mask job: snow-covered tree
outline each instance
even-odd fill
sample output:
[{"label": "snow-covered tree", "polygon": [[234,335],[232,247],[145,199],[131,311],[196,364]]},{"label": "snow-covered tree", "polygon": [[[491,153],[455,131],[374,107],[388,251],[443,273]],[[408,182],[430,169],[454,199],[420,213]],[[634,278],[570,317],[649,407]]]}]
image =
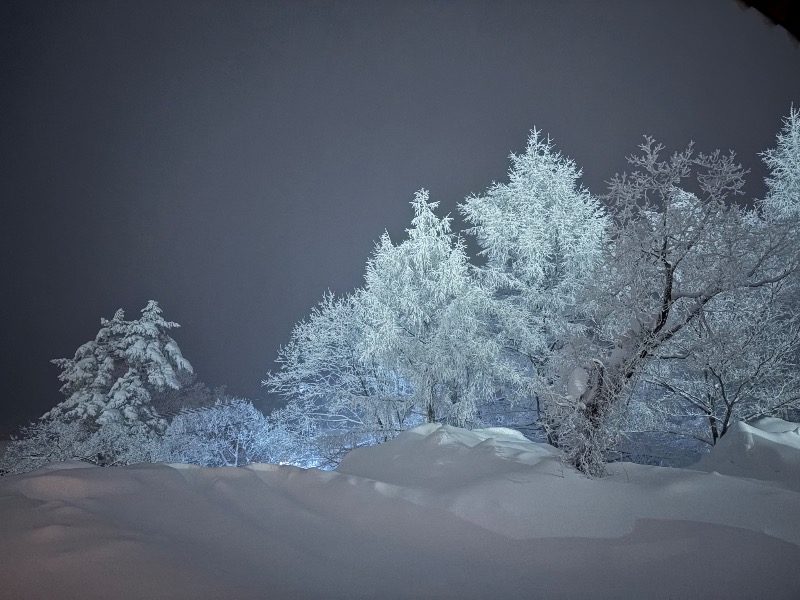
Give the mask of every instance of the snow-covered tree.
[{"label": "snow-covered tree", "polygon": [[[647,137],[642,147],[643,156],[628,159],[639,169],[629,175],[617,176],[612,182],[608,199],[616,218],[611,232],[613,243],[606,258],[604,270],[587,294],[592,303],[592,334],[576,357],[579,361],[568,376],[573,389],[566,394],[566,404],[558,404],[562,418],[571,421],[569,451],[574,462],[585,472],[595,475],[603,473],[606,452],[612,444],[616,428],[611,425],[615,411],[625,405],[646,366],[654,359],[701,314],[703,307],[722,292],[739,284],[737,259],[749,247],[747,229],[740,226],[740,211],[724,203],[728,193],[738,191],[742,184],[742,169],[730,158],[716,155],[694,157],[691,147],[667,161],[659,161],[660,146]],[[684,191],[679,187],[696,166],[706,169],[697,177],[705,198]]]},{"label": "snow-covered tree", "polygon": [[[794,402],[794,362],[797,354],[796,273],[800,262],[794,208],[798,201],[800,119],[794,109],[778,139],[778,148],[764,154],[772,172],[769,195],[758,211],[735,205],[731,198],[741,191],[744,172],[731,155],[695,154],[691,147],[663,161],[660,157],[662,147],[646,137],[641,156],[630,157],[635,172],[615,177],[605,199],[610,213],[576,183],[581,173],[534,130],[524,155],[513,155],[509,184],[494,184],[485,195],[469,197],[461,208],[487,259],[482,279],[493,293],[493,322],[507,356],[527,384],[518,387],[542,401],[543,423],[555,441],[584,473],[600,475],[620,428],[647,414],[666,410],[666,401],[656,406],[643,400],[667,395],[683,416],[704,416],[712,438],[723,434],[731,419],[768,414]],[[686,183],[695,174],[694,193]],[[656,381],[661,392],[653,396]]]},{"label": "snow-covered tree", "polygon": [[652,386],[657,396],[633,400],[634,422],[647,424],[654,429],[693,437],[712,445],[737,421],[752,421],[765,416],[777,416],[800,406],[800,376],[797,360],[800,349],[800,317],[785,292],[787,283],[785,279],[775,284],[754,289],[722,294],[707,304],[678,344],[674,344],[646,369],[642,378],[643,384]]},{"label": "snow-covered tree", "polygon": [[[800,375],[798,361],[800,326],[798,265],[800,260],[800,113],[793,108],[777,138],[777,147],[762,154],[771,172],[767,180],[768,194],[756,210],[730,209],[735,218],[725,227],[715,226],[716,240],[711,241],[711,230],[707,236],[706,251],[716,253],[716,262],[709,258],[692,265],[694,281],[709,280],[709,271],[717,275],[716,295],[705,294],[706,299],[685,331],[669,340],[644,372],[644,381],[656,385],[661,401],[649,407],[638,406],[640,413],[655,420],[682,421],[684,432],[713,445],[736,420],[752,420],[764,416],[781,415],[800,407]],[[721,263],[723,253],[735,247],[739,248]]]},{"label": "snow-covered tree", "polygon": [[414,216],[406,239],[395,246],[387,234],[383,235],[367,265],[363,297],[366,324],[363,359],[381,364],[386,371],[397,375],[411,387],[410,401],[418,415],[430,422],[440,421],[462,426],[476,422],[478,406],[494,399],[497,379],[503,368],[499,360],[499,340],[487,331],[488,294],[476,282],[465,252],[463,240],[452,233],[449,218],[438,218],[434,212],[439,203],[429,201],[427,190],[420,190],[413,200]]},{"label": "snow-covered tree", "polygon": [[57,420],[46,420],[21,427],[19,436],[13,437],[0,463],[0,472],[12,474],[24,473],[40,467],[50,462],[56,462],[73,459],[81,460],[90,458],[93,453],[85,450],[86,442],[92,433],[80,422],[65,423]]},{"label": "snow-covered tree", "polygon": [[[744,172],[731,155],[694,155],[691,147],[665,161],[658,159],[662,147],[647,137],[640,156],[629,158],[637,171],[613,179],[608,199],[614,210],[613,242],[603,272],[586,296],[592,299],[592,335],[585,346],[583,362],[575,367],[570,380],[580,382],[573,394],[567,394],[567,407],[577,424],[570,445],[573,459],[586,473],[602,474],[605,451],[610,447],[609,433],[614,433],[614,413],[626,407],[636,389],[652,371],[672,370],[669,380],[675,382],[692,370],[696,375],[709,372],[709,362],[700,369],[688,369],[679,359],[692,354],[688,349],[705,343],[696,337],[705,317],[707,326],[714,311],[723,315],[725,305],[734,305],[744,320],[753,319],[753,293],[763,300],[771,297],[771,288],[792,277],[798,268],[798,254],[790,248],[796,245],[786,228],[765,225],[753,211],[736,206],[729,197],[740,192]],[[695,170],[699,196],[681,188]],[[734,334],[746,337],[748,332],[742,328]],[[765,356],[775,351],[767,348]]]},{"label": "snow-covered tree", "polygon": [[151,393],[168,388],[178,389],[181,385],[179,375],[181,371],[192,372],[192,366],[182,355],[176,342],[167,333],[178,324],[164,320],[157,302],[152,300],[147,303],[139,320],[125,321],[123,310],[119,309],[111,320],[101,319],[101,328],[95,338],[79,347],[73,359],[56,359],[51,361],[62,369],[59,379],[64,382],[61,391],[67,398],[41,418],[66,421],[82,421],[94,428],[112,424],[121,424],[132,427],[141,425],[152,431],[162,431],[166,422],[150,407]]},{"label": "snow-covered tree", "polygon": [[129,426],[119,423],[111,423],[97,429],[89,427],[86,422],[78,420],[67,422],[57,419],[41,419],[36,422],[21,428],[20,435],[12,439],[5,454],[0,461],[0,472],[15,474],[27,472],[49,463],[70,460],[79,460],[102,466],[113,466],[156,461],[160,453],[160,437],[143,425]]},{"label": "snow-covered tree", "polygon": [[777,144],[775,148],[766,150],[762,155],[764,161],[772,173],[765,179],[769,192],[761,204],[766,220],[784,220],[800,218],[800,108],[796,109],[792,106],[788,117],[784,119],[784,127],[777,137]]},{"label": "snow-covered tree", "polygon": [[326,294],[307,319],[298,323],[292,331],[290,342],[279,350],[278,362],[281,368],[275,373],[270,373],[262,383],[272,392],[280,394],[292,403],[288,410],[298,414],[302,413],[314,421],[314,429],[329,435],[346,432],[355,433],[382,441],[404,429],[411,414],[407,385],[394,373],[388,370],[374,357],[364,357],[364,348],[367,324],[362,290],[357,290],[352,294],[337,299],[330,293]]},{"label": "snow-covered tree", "polygon": [[510,154],[511,166],[508,183],[494,183],[484,195],[472,195],[459,207],[482,249],[481,254],[487,257],[487,269],[502,286],[531,295],[544,308],[556,312],[564,305],[575,302],[575,292],[586,278],[591,277],[602,253],[608,221],[602,206],[588,191],[579,185],[581,173],[573,161],[556,152],[552,143],[541,137],[541,132],[535,129],[531,132],[524,154]]},{"label": "snow-covered tree", "polygon": [[[508,183],[494,183],[484,195],[470,196],[460,207],[487,260],[483,273],[483,281],[493,296],[492,309],[496,329],[508,363],[516,367],[516,391],[531,399],[542,413],[541,398],[550,396],[560,368],[558,358],[571,339],[582,336],[585,325],[582,290],[594,278],[607,241],[608,218],[602,205],[585,189],[578,185],[581,173],[573,161],[556,152],[551,142],[534,129],[531,133],[524,154],[512,154]],[[552,443],[556,441],[554,423],[544,423]]]},{"label": "snow-covered tree", "polygon": [[[634,172],[613,178],[604,205],[579,185],[580,170],[534,130],[522,155],[512,155],[508,183],[493,184],[485,194],[468,198],[460,208],[487,261],[479,270],[468,263],[462,240],[451,232],[449,218],[440,219],[423,189],[412,203],[415,213],[407,238],[397,245],[384,233],[368,263],[364,287],[340,300],[327,295],[308,320],[297,325],[290,344],[280,351],[281,370],[265,383],[291,400],[279,415],[280,428],[302,453],[319,451],[299,448],[327,428],[327,433],[392,432],[419,418],[464,425],[480,421],[480,407],[498,396],[534,406],[550,440],[563,448],[572,462],[588,475],[602,475],[607,457],[623,428],[677,425],[698,438],[699,426],[713,444],[736,419],[750,419],[797,408],[800,272],[800,112],[792,109],[774,149],[763,154],[771,171],[768,196],[754,208],[732,202],[743,186],[744,172],[732,153],[695,154],[691,146],[663,160],[662,147],[646,136],[641,155],[630,157]],[[354,438],[338,448],[364,442]]]},{"label": "snow-covered tree", "polygon": [[462,241],[450,232],[449,219],[438,219],[426,191],[419,191],[412,203],[415,213],[407,239],[395,246],[387,234],[383,235],[367,265],[366,286],[339,300],[327,293],[308,319],[296,324],[290,342],[279,351],[280,370],[269,374],[263,385],[289,399],[288,405],[272,414],[303,464],[335,465],[347,450],[360,445],[384,441],[423,419],[441,420],[462,425],[477,421],[477,408],[494,397],[494,379],[504,368],[497,365],[498,343],[487,331],[484,319],[488,295],[473,280]]},{"label": "snow-covered tree", "polygon": [[227,396],[227,389],[224,385],[213,389],[198,378],[193,372],[179,371],[177,375],[181,387],[177,389],[170,387],[165,387],[162,391],[155,390],[151,392],[151,406],[157,413],[168,421],[184,410],[191,410],[213,406],[217,399]]},{"label": "snow-covered tree", "polygon": [[290,398],[286,405],[273,411],[269,416],[271,426],[270,438],[274,461],[284,464],[291,464],[306,468],[312,467],[327,468],[334,468],[349,451],[359,446],[376,444],[383,441],[391,434],[385,430],[377,434],[371,429],[363,429],[360,421],[354,422],[349,419],[343,419],[331,412],[322,400],[299,394]]},{"label": "snow-covered tree", "polygon": [[270,462],[273,458],[269,420],[248,401],[237,398],[222,398],[210,407],[183,411],[172,420],[160,442],[161,448],[159,460],[167,462],[181,462],[213,467],[220,466],[241,466],[254,462]]}]

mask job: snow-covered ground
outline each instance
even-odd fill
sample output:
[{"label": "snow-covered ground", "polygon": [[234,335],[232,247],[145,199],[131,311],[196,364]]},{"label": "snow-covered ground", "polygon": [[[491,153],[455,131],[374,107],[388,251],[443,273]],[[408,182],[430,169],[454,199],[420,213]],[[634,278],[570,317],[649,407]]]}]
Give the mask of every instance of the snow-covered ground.
[{"label": "snow-covered ground", "polygon": [[561,463],[558,452],[507,429],[466,430],[428,424],[405,433],[387,444],[352,451],[335,472],[270,465],[217,469],[184,466],[144,465],[104,469],[80,463],[59,463],[29,474],[0,478],[0,596],[9,598],[800,598],[800,428],[772,418],[754,426],[738,425],[692,471],[620,463],[611,466],[612,476],[589,481]]}]

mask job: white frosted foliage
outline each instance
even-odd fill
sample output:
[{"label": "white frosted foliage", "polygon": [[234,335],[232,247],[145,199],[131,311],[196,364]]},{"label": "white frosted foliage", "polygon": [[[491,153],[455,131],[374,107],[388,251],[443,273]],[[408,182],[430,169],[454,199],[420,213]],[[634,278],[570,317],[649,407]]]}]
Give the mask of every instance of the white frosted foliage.
[{"label": "white frosted foliage", "polygon": [[797,219],[800,215],[800,108],[796,109],[792,107],[788,116],[784,120],[784,126],[777,136],[777,146],[762,153],[762,157],[770,170],[770,174],[766,179],[768,194],[762,202],[762,207],[768,218],[781,219]]},{"label": "white frosted foliage", "polygon": [[150,406],[151,391],[159,391],[168,387],[178,389],[180,385],[177,375],[180,371],[192,372],[192,367],[182,355],[176,343],[166,332],[179,325],[164,320],[157,302],[151,300],[142,311],[140,320],[126,321],[122,309],[118,310],[111,320],[101,319],[101,328],[93,341],[88,342],[79,347],[73,359],[57,359],[52,362],[63,370],[59,377],[64,383],[60,391],[68,398],[44,415],[43,419],[58,419],[66,421],[82,421],[94,426],[142,424],[151,429],[162,430],[165,423]]},{"label": "white frosted foliage", "polygon": [[478,406],[493,399],[498,369],[499,339],[488,334],[486,326],[488,295],[475,279],[466,255],[463,241],[451,232],[450,219],[436,217],[437,202],[430,202],[427,191],[420,189],[412,203],[415,214],[405,240],[395,245],[385,233],[367,265],[364,295],[369,333],[364,346],[364,357],[377,361],[401,375],[411,388],[411,401],[419,415],[429,421],[441,421],[463,426],[475,420]]},{"label": "white frosted foliage", "polygon": [[602,205],[586,190],[578,184],[581,174],[574,162],[555,151],[550,141],[542,138],[539,131],[532,130],[524,154],[511,154],[512,167],[509,172],[509,183],[494,183],[484,195],[469,197],[460,208],[488,259],[490,270],[509,275],[511,285],[522,285],[527,288],[547,289],[553,293],[552,302],[564,301],[557,296],[569,293],[577,282],[590,275],[602,251],[608,221]]}]

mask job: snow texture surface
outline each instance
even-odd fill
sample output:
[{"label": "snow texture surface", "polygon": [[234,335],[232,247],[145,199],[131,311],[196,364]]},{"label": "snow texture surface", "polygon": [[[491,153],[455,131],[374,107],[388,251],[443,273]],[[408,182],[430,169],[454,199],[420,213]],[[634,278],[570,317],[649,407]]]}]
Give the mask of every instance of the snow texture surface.
[{"label": "snow texture surface", "polygon": [[0,587],[4,598],[663,598],[673,597],[800,598],[800,436],[796,424],[771,419],[735,429],[694,469],[670,469],[622,463],[611,465],[612,476],[590,481],[563,464],[556,449],[528,441],[512,429],[467,430],[437,425],[422,425],[383,445],[351,451],[335,472],[270,465],[230,468],[153,465],[101,468],[79,463],[58,463],[28,474],[0,478]]}]

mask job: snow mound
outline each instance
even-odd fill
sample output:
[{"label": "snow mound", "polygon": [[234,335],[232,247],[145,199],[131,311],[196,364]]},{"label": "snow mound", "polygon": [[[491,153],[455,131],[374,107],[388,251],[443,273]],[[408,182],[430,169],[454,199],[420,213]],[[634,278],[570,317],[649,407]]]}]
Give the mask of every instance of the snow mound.
[{"label": "snow mound", "polygon": [[722,474],[759,480],[768,481],[777,486],[800,491],[800,425],[774,418],[763,418],[749,425],[743,422],[735,423],[717,443],[713,450],[690,468],[702,471],[710,472],[715,471]]},{"label": "snow mound", "polygon": [[[532,598],[800,597],[800,493],[762,481],[689,470],[616,463],[609,478],[591,481],[563,464],[558,450],[531,442],[515,431],[497,428],[472,431],[426,424],[381,445],[351,452],[335,472],[265,464],[242,468],[210,468],[158,465],[100,468],[67,463],[0,479],[0,586],[4,598],[228,598]],[[767,436],[789,436],[790,429],[761,433]]]},{"label": "snow mound", "polygon": [[517,431],[506,428],[493,428],[469,430],[438,424],[425,424],[410,430],[379,446],[359,448],[350,452],[337,467],[337,472],[396,485],[435,491],[452,490],[467,487],[481,481],[503,477],[515,472],[536,467],[539,472],[563,471],[559,452],[551,446],[531,442]]}]

